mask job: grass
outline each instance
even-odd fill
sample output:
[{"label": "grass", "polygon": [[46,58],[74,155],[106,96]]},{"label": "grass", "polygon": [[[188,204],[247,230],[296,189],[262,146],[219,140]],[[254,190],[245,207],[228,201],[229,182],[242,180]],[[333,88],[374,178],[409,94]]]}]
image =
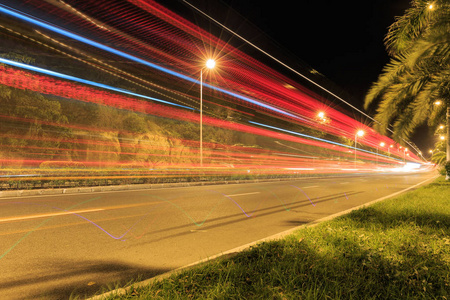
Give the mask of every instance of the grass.
[{"label": "grass", "polygon": [[313,227],[301,229],[284,239],[262,243],[232,257],[218,259],[196,267],[174,274],[167,278],[153,281],[144,287],[130,287],[125,295],[111,296],[106,299],[450,299],[450,182],[446,182],[442,177],[429,185],[403,195],[360,209]]}]

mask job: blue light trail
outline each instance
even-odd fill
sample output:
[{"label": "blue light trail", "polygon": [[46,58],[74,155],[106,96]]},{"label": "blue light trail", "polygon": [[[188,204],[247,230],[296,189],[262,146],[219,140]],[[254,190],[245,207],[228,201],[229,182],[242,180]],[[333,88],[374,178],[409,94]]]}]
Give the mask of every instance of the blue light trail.
[{"label": "blue light trail", "polygon": [[152,97],[140,94],[135,93],[124,89],[118,88],[100,83],[84,79],[61,73],[37,67],[30,65],[9,60],[0,57],[0,63],[39,73],[68,80],[109,90],[146,99],[184,108],[194,110],[193,108],[189,107],[166,101]]},{"label": "blue light trail", "polygon": [[[1,4],[0,5],[0,12],[13,17],[59,34],[83,43],[119,56],[144,65],[182,79],[196,84],[200,84],[199,80],[190,77],[150,62],[113,48],[104,45],[68,31],[47,22],[42,21],[36,18],[13,9]],[[300,117],[277,108],[263,103],[228,90],[213,86],[207,83],[203,83],[203,85],[209,88],[226,94],[242,100],[246,102],[251,103],[272,111],[297,119],[304,120]]]},{"label": "blue light trail", "polygon": [[[304,134],[284,129],[264,124],[252,121],[248,121],[249,123],[264,127],[281,131],[299,136],[305,137],[307,138],[316,140],[331,144],[332,144],[344,147],[354,150],[355,148],[355,147],[339,143],[324,139]],[[382,154],[378,154],[370,151],[359,148],[356,148],[358,150],[364,152],[380,156],[382,156],[389,159],[393,159],[398,161],[402,161]]]}]

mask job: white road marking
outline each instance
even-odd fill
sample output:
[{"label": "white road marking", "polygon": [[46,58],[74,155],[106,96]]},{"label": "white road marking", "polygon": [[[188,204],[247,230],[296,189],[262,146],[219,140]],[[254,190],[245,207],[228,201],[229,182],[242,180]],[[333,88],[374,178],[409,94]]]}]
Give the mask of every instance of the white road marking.
[{"label": "white road marking", "polygon": [[46,214],[33,215],[17,217],[7,218],[0,219],[0,223],[3,222],[7,222],[24,220],[40,218],[51,217],[64,215],[75,214],[85,213],[90,212],[102,211],[105,209],[90,209],[86,210],[70,211],[58,212]]},{"label": "white road marking", "polygon": [[231,197],[242,196],[251,195],[258,194],[261,192],[253,192],[249,193],[236,194],[232,195],[227,195],[225,196]]}]

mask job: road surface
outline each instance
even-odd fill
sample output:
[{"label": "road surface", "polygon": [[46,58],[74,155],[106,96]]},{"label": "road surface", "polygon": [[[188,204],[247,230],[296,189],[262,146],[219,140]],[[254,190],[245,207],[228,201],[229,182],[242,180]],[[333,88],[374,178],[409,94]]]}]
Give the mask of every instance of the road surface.
[{"label": "road surface", "polygon": [[436,173],[419,173],[415,174],[384,174],[365,176],[352,176],[241,184],[232,184],[141,190],[0,198],[0,294],[3,299],[68,299],[70,294],[92,295],[103,286],[119,281],[123,283],[139,275],[144,279],[190,264],[240,246],[369,202],[402,190],[434,177]]}]

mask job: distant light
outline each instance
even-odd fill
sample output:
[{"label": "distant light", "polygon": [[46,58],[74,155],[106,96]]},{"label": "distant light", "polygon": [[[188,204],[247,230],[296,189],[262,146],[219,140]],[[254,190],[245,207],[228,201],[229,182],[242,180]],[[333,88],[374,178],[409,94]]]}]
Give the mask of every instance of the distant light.
[{"label": "distant light", "polygon": [[383,143],[382,141],[380,144],[381,147],[384,147],[385,145],[384,141]]},{"label": "distant light", "polygon": [[444,136],[440,136],[441,141],[442,140],[445,140],[445,137]]},{"label": "distant light", "polygon": [[439,129],[443,129],[444,127],[445,126],[441,125],[440,124]]},{"label": "distant light", "polygon": [[422,164],[416,163],[407,162],[404,167],[406,169],[412,170],[415,169],[420,169],[421,165]]},{"label": "distant light", "polygon": [[428,9],[432,10],[434,8],[433,5],[434,4],[430,4],[428,7]]},{"label": "distant light", "polygon": [[211,59],[208,59],[206,63],[206,67],[210,69],[213,69],[214,68],[216,63],[215,64],[215,60]]},{"label": "distant light", "polygon": [[363,130],[359,130],[357,133],[357,137],[358,136],[362,137],[365,133]]},{"label": "distant light", "polygon": [[436,105],[440,105],[443,103],[439,100],[438,100],[433,103]]},{"label": "distant light", "polygon": [[319,112],[318,115],[319,118],[324,118],[325,117],[325,113],[323,112]]}]

